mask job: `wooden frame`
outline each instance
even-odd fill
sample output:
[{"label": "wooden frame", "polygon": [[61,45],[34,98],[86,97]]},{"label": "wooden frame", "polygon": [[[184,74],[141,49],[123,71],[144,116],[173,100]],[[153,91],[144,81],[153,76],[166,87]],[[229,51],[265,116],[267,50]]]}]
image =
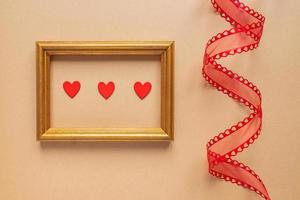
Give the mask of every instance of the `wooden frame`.
[{"label": "wooden frame", "polygon": [[[170,41],[125,42],[108,42],[58,41],[36,41],[37,77],[37,140],[58,141],[72,141],[76,140],[85,141],[166,141],[173,140],[173,72],[174,42]],[[156,55],[160,56],[161,66],[161,127],[149,128],[51,128],[50,109],[50,64],[52,56],[64,56],[67,55],[83,56],[96,55],[103,55],[150,56]]]}]

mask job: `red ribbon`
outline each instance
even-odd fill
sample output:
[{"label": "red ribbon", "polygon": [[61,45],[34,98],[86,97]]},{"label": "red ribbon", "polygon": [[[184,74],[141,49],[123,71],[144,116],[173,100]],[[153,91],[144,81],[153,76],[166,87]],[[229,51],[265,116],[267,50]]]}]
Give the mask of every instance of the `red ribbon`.
[{"label": "red ribbon", "polygon": [[258,88],[248,80],[226,68],[217,62],[217,60],[228,56],[250,51],[258,47],[262,35],[265,19],[262,15],[242,3],[238,0],[212,0],[213,6],[220,15],[234,27],[216,35],[207,42],[204,55],[202,72],[204,77],[212,86],[240,103],[245,105],[251,110],[251,114],[213,138],[207,144],[207,155],[209,166],[209,173],[217,177],[244,187],[254,191],[266,200],[271,200],[267,190],[259,176],[249,167],[238,161],[232,158],[241,152],[256,140],[261,133],[262,121],[261,94]]}]

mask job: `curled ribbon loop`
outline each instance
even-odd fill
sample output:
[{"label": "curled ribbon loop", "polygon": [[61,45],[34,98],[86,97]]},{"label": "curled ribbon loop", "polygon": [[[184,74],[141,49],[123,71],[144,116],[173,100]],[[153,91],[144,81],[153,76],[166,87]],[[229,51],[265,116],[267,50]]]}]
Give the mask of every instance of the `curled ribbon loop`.
[{"label": "curled ribbon loop", "polygon": [[212,5],[221,16],[234,27],[216,35],[210,39],[207,43],[203,60],[203,64],[202,73],[204,77],[211,85],[230,97],[246,106],[251,110],[251,114],[213,138],[207,144],[207,155],[209,166],[209,173],[217,177],[244,187],[254,191],[266,200],[270,200],[267,190],[259,176],[249,167],[238,161],[232,158],[241,152],[256,140],[261,133],[262,121],[261,94],[258,88],[248,80],[241,76],[235,73],[218,63],[217,60],[228,56],[250,51],[258,47],[262,35],[265,18],[260,14],[247,6],[238,0],[212,0]]}]

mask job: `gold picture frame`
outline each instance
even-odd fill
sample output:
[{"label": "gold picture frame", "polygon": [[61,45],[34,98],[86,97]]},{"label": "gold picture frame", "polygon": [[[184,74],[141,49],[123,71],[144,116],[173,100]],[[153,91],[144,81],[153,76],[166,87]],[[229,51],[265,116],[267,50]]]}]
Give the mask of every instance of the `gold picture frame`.
[{"label": "gold picture frame", "polygon": [[[169,141],[174,139],[173,123],[174,119],[173,102],[173,89],[174,45],[174,41],[145,41],[133,42],[85,41],[36,41],[37,80],[37,140],[44,141],[132,141]],[[91,56],[89,55],[130,56],[160,56],[161,70],[161,127],[149,128],[51,128],[50,125],[50,64],[52,56]]]}]

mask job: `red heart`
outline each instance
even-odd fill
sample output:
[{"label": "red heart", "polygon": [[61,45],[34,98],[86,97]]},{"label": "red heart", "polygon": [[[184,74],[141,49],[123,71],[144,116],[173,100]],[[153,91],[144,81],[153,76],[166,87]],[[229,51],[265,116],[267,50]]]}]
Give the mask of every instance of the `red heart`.
[{"label": "red heart", "polygon": [[113,82],[109,82],[106,84],[103,82],[99,82],[98,85],[98,90],[101,95],[107,100],[113,93],[114,92],[115,86]]},{"label": "red heart", "polygon": [[145,98],[150,92],[152,87],[151,83],[147,82],[143,84],[140,82],[136,82],[134,85],[134,89],[136,93],[139,97],[141,100]]},{"label": "red heart", "polygon": [[80,82],[76,81],[75,81],[72,83],[68,82],[70,81],[65,81],[63,84],[64,91],[65,91],[70,98],[74,98],[77,94],[79,91],[81,86]]}]

